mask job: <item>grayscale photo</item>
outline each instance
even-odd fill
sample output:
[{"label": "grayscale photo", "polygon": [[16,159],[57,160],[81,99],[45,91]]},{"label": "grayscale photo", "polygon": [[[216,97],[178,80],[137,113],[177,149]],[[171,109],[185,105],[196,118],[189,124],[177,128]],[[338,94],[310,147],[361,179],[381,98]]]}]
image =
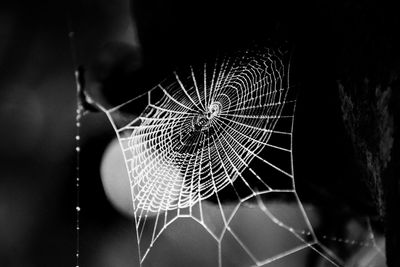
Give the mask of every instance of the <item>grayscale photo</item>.
[{"label": "grayscale photo", "polygon": [[0,267],[399,267],[400,263],[400,17],[396,1],[358,0],[321,1],[223,0],[105,0],[16,1],[3,0],[0,8]]}]

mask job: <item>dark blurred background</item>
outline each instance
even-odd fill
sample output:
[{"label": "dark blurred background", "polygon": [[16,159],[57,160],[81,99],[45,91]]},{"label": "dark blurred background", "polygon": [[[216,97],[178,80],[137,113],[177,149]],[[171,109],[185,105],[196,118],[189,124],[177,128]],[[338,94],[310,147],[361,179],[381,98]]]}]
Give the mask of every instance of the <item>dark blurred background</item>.
[{"label": "dark blurred background", "polygon": [[[75,262],[75,124],[76,105],[73,54],[68,35],[73,22],[79,23],[79,39],[82,43],[79,58],[83,60],[92,56],[89,52],[102,44],[105,39],[116,34],[110,30],[125,23],[120,15],[127,7],[127,1],[88,1],[84,2],[58,1],[1,1],[0,8],[0,150],[0,266],[74,266]],[[100,158],[107,143],[113,136],[104,116],[86,123],[82,134],[84,150],[89,152],[83,156],[87,166],[82,191],[86,191],[82,200],[82,210],[88,210],[82,217],[82,227],[91,229],[82,233],[82,244],[84,251],[90,250],[85,243],[93,244],[94,240],[101,246],[101,239],[107,235],[105,228],[122,217],[106,201],[99,176]],[[100,251],[99,246],[92,252]]]},{"label": "dark blurred background", "polygon": [[[219,53],[232,51],[255,44],[271,43],[288,47],[292,54],[292,82],[298,89],[298,105],[295,133],[295,173],[300,196],[307,203],[317,204],[328,222],[335,218],[334,225],[353,216],[370,216],[381,233],[386,229],[393,231],[392,236],[397,237],[395,222],[399,219],[393,209],[399,199],[395,168],[389,164],[389,175],[382,169],[371,183],[370,165],[364,162],[364,153],[368,146],[398,136],[395,115],[400,63],[399,18],[394,2],[345,0],[337,1],[191,1],[89,0],[84,1],[3,1],[0,5],[0,255],[0,266],[73,266],[75,259],[75,126],[76,103],[74,69],[79,65],[85,65],[89,92],[105,103],[115,105],[152,87],[174,69],[202,61]],[[90,114],[82,120],[81,189],[82,266],[108,266],[106,256],[118,260],[122,254],[134,262],[135,254],[120,243],[113,243],[119,236],[129,244],[133,229],[131,222],[116,211],[106,199],[100,177],[100,164],[103,151],[115,135],[103,114]],[[388,137],[375,136],[369,141],[375,133],[358,129],[369,124],[373,128],[383,120],[372,111],[343,108],[344,98],[340,93],[340,87],[356,108],[358,99],[364,106],[379,101],[376,91],[391,88],[392,96],[387,100],[389,123],[383,127],[393,128]],[[394,149],[399,146],[396,141],[390,144],[391,163],[399,159]],[[363,116],[363,112],[372,118],[363,123],[354,114]],[[327,224],[327,231],[337,232],[339,228]],[[372,155],[378,155],[380,151],[371,150]],[[116,266],[132,266],[125,262]],[[396,249],[396,240],[391,250]]]}]

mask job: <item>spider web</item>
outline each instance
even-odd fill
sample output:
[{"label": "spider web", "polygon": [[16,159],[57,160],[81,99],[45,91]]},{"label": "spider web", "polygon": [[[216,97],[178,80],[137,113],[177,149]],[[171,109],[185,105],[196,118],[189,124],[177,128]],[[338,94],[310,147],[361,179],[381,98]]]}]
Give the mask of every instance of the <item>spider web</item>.
[{"label": "spider web", "polygon": [[[305,249],[310,248],[322,256],[333,266],[341,266],[341,261],[317,239],[306,212],[296,192],[293,167],[292,140],[295,105],[293,90],[289,84],[289,58],[287,52],[265,48],[256,48],[231,56],[175,73],[147,92],[118,106],[108,109],[100,106],[112,123],[122,149],[130,182],[140,265],[144,262],[160,235],[172,224],[180,218],[192,219],[203,227],[218,244],[218,266],[227,265],[223,256],[229,250],[248,258],[247,265],[261,266]],[[245,216],[241,208],[254,203],[273,229],[283,233],[293,241],[284,249],[265,249],[254,246],[240,230],[237,218]],[[275,212],[270,203],[282,198],[295,204],[296,220]],[[218,208],[214,215],[218,223],[211,222],[207,205],[208,200],[215,201]],[[143,106],[140,116],[125,119],[127,115]],[[223,246],[227,243],[236,245]],[[225,199],[230,199],[227,205]]]}]

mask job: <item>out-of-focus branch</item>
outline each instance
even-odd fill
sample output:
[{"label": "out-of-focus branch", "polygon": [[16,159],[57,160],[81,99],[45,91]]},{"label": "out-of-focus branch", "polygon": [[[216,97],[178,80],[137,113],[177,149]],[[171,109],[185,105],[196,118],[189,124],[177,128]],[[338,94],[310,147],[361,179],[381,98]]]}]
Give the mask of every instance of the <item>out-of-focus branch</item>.
[{"label": "out-of-focus branch", "polygon": [[371,84],[367,79],[362,82],[354,84],[347,83],[339,83],[339,89],[341,101],[341,106],[343,118],[348,133],[352,141],[365,181],[369,188],[375,202],[378,211],[385,226],[386,246],[387,260],[388,266],[400,266],[400,258],[397,252],[399,245],[399,231],[397,227],[399,223],[396,207],[396,203],[399,203],[399,180],[395,173],[394,169],[399,158],[398,140],[395,136],[397,133],[395,129],[395,113],[399,108],[395,105],[391,106],[395,99],[394,94],[396,84],[398,85],[397,79],[391,80],[385,87],[378,84]]}]

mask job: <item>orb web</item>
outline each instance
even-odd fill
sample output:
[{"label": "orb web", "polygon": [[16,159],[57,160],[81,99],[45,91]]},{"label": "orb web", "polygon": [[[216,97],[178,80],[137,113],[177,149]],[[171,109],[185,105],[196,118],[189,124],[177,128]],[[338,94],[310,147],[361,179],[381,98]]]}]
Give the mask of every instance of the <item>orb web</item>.
[{"label": "orb web", "polygon": [[[341,266],[341,261],[332,252],[321,244],[316,236],[295,188],[292,152],[292,139],[295,107],[296,101],[289,82],[289,57],[287,52],[265,48],[257,48],[176,72],[147,92],[118,106],[109,109],[99,106],[108,116],[117,134],[124,156],[127,171],[129,175],[140,264],[145,261],[160,235],[172,224],[181,218],[189,218],[200,224],[215,241],[218,248],[217,266],[230,265],[224,259],[227,248],[242,254],[249,259],[244,266],[261,266],[305,249],[311,249],[319,254],[332,266]],[[240,230],[237,221],[239,216],[245,216],[241,208],[249,203],[256,205],[261,213],[275,226],[275,231],[282,231],[293,239],[292,245],[280,250],[269,249],[264,252],[262,248],[253,246]],[[295,203],[296,220],[283,217],[267,204],[273,202],[278,194]],[[214,201],[217,208],[215,213],[220,221],[217,225],[210,223],[208,200]],[[138,116],[122,119],[142,106],[143,110]],[[225,242],[236,243],[236,248],[223,246]]]}]

